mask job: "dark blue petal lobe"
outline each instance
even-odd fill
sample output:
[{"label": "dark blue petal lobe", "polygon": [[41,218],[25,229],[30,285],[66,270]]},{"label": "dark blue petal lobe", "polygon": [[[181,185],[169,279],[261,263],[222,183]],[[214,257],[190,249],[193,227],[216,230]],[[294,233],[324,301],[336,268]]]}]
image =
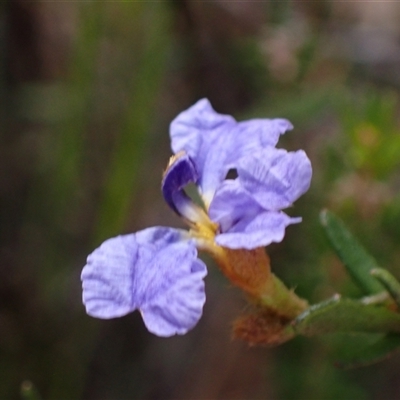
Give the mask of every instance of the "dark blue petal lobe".
[{"label": "dark blue petal lobe", "polygon": [[184,152],[181,152],[172,158],[164,174],[162,182],[162,189],[163,195],[168,205],[179,215],[194,223],[203,223],[207,224],[209,220],[204,210],[190,199],[186,194],[183,188],[190,183],[196,183],[198,176],[197,171],[189,155]]},{"label": "dark blue petal lobe", "polygon": [[190,198],[186,195],[183,189],[190,183],[196,183],[198,179],[198,174],[195,166],[190,157],[187,153],[181,152],[181,153],[172,158],[164,174],[162,182],[162,191],[164,198],[167,203],[178,215],[182,215],[182,209],[186,209],[187,204],[191,202]]}]

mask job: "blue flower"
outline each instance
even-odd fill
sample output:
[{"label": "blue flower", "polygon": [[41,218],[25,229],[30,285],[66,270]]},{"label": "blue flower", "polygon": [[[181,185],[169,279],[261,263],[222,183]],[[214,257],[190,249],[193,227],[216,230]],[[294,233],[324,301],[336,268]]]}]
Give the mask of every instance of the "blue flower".
[{"label": "blue flower", "polygon": [[[148,330],[160,336],[168,336],[185,333],[197,323],[201,316],[205,300],[204,281],[206,266],[197,256],[197,249],[208,250],[212,253],[223,248],[252,250],[283,239],[286,226],[302,219],[287,216],[282,210],[292,205],[309,187],[312,173],[310,161],[303,151],[291,152],[274,148],[280,136],[293,126],[285,119],[255,119],[238,123],[230,116],[216,113],[207,100],[203,99],[187,110],[179,114],[171,124],[170,131],[172,149],[175,154],[171,159],[162,181],[162,192],[168,205],[189,224],[190,231],[164,227],[154,227],[132,234],[116,237],[106,241],[90,255],[82,272],[83,290],[83,299],[88,315],[100,318],[112,318],[122,316],[139,309]],[[189,198],[184,189],[190,183],[194,183],[198,188],[203,204],[199,206]],[[236,179],[226,179],[229,170],[234,170],[238,173]]]}]

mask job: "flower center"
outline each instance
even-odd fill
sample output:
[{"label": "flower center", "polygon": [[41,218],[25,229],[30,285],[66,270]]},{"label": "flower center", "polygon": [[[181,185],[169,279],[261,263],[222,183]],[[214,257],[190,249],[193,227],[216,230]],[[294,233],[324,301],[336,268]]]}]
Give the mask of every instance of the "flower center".
[{"label": "flower center", "polygon": [[190,184],[196,184],[199,177],[195,166],[192,160],[186,153],[182,151],[171,158],[163,177],[162,184],[162,191],[165,199],[169,206],[180,216],[181,216],[193,231],[194,235],[208,240],[214,238],[218,228],[218,225],[211,221],[204,208],[193,201],[185,192],[185,188]]}]

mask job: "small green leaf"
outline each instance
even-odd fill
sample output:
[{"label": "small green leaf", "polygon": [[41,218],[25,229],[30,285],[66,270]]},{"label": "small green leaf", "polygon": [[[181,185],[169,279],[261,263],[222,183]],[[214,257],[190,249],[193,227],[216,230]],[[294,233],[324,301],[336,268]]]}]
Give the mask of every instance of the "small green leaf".
[{"label": "small green leaf", "polygon": [[320,215],[320,220],[331,244],[346,268],[351,277],[354,281],[365,294],[372,294],[384,291],[385,289],[378,281],[371,276],[370,271],[379,267],[373,257],[369,254],[365,250],[358,241],[347,229],[341,220],[332,213],[327,210],[323,210]]},{"label": "small green leaf", "polygon": [[400,332],[400,315],[382,306],[371,305],[365,304],[359,301],[348,299],[341,299],[338,295],[332,299],[312,306],[294,320],[293,327],[296,333],[308,336],[339,332],[354,332],[377,333]]},{"label": "small green leaf", "polygon": [[400,305],[400,284],[394,276],[386,270],[381,268],[370,270],[370,274],[383,284],[394,300],[399,307]]},{"label": "small green leaf", "polygon": [[373,364],[382,361],[398,352],[400,349],[400,334],[376,335],[370,335],[355,335],[352,337],[348,336],[342,340],[345,344],[345,354],[334,364],[340,368],[347,369],[361,367]]}]

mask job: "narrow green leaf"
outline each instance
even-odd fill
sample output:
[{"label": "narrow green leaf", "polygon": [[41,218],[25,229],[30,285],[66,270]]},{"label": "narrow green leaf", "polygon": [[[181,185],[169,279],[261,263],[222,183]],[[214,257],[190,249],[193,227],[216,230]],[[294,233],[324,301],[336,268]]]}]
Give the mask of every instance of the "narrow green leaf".
[{"label": "narrow green leaf", "polygon": [[366,332],[375,333],[400,332],[400,315],[382,306],[370,305],[365,304],[359,301],[348,299],[342,299],[338,296],[330,300],[314,305],[297,317],[293,324],[294,330],[299,334],[310,336],[339,332]]},{"label": "narrow green leaf", "polygon": [[350,233],[341,220],[328,210],[323,210],[320,215],[320,220],[323,227],[331,244],[346,268],[349,274],[354,281],[365,294],[372,294],[381,292],[385,289],[378,281],[371,276],[370,271],[379,267],[373,257],[369,254],[366,251],[354,236]]},{"label": "narrow green leaf", "polygon": [[345,346],[345,353],[335,364],[337,367],[345,369],[356,368],[370,365],[384,360],[392,356],[400,350],[400,334],[376,335],[368,335],[354,335],[354,337],[350,337],[344,338]]},{"label": "narrow green leaf", "polygon": [[148,7],[144,5],[142,11],[151,21],[146,30],[146,34],[143,38],[143,51],[137,72],[134,77],[134,84],[131,83],[131,100],[126,111],[126,118],[116,144],[116,148],[111,161],[103,198],[100,207],[98,217],[98,224],[95,236],[95,243],[102,241],[106,237],[116,234],[123,229],[132,200],[137,179],[137,172],[145,154],[145,148],[149,138],[149,130],[154,120],[155,104],[165,71],[170,39],[169,31],[170,15],[166,6],[161,2]]},{"label": "narrow green leaf", "polygon": [[377,268],[370,271],[370,274],[383,284],[394,300],[399,307],[400,305],[400,284],[394,276],[386,270],[381,268]]},{"label": "narrow green leaf", "polygon": [[85,143],[85,132],[89,110],[92,105],[94,82],[96,71],[96,63],[98,59],[99,44],[101,35],[103,4],[94,2],[80,8],[80,29],[75,46],[68,83],[68,90],[64,89],[62,95],[67,97],[66,117],[62,124],[56,137],[57,141],[47,157],[51,155],[56,162],[52,179],[53,184],[48,189],[51,196],[55,218],[63,218],[59,223],[64,223],[66,217],[77,200],[76,194],[79,181],[81,177]]}]

